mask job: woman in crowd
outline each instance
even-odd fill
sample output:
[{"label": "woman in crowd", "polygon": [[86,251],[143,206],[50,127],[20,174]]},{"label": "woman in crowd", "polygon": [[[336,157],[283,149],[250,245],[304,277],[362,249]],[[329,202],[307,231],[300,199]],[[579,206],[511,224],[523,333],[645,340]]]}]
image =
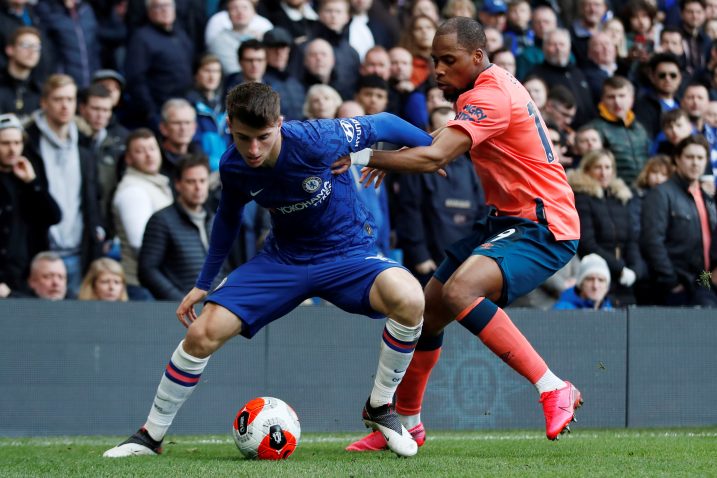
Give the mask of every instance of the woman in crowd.
[{"label": "woman in crowd", "polygon": [[304,118],[309,119],[330,119],[335,118],[338,110],[342,103],[341,97],[337,91],[330,86],[322,84],[315,84],[308,89],[303,109]]},{"label": "woman in crowd", "polygon": [[630,210],[629,203],[634,197],[628,186],[616,174],[615,158],[610,151],[604,149],[590,152],[583,157],[577,170],[569,174],[569,182],[575,193],[575,199],[581,225],[581,238],[578,248],[578,253],[581,257],[593,253],[600,255],[608,264],[613,285],[611,291],[618,306],[634,304],[635,299],[632,287],[636,280],[645,276],[646,269],[639,250],[638,238],[630,224]]},{"label": "woman in crowd", "polygon": [[118,262],[109,258],[99,258],[92,262],[85,276],[81,285],[78,297],[79,300],[120,301],[128,301],[128,296],[124,271]]}]

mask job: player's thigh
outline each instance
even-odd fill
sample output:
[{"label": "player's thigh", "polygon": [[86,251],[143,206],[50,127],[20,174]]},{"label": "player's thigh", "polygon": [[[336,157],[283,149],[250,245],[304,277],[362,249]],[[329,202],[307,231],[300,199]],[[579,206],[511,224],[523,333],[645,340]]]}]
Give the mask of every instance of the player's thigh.
[{"label": "player's thigh", "polygon": [[242,323],[236,315],[224,307],[211,303],[207,303],[204,307],[200,315],[190,326],[186,334],[184,348],[191,355],[201,357],[205,357],[211,354],[223,345],[226,341],[240,333],[242,328]]},{"label": "player's thigh", "polygon": [[502,270],[495,258],[477,254],[469,257],[460,265],[443,286],[443,297],[444,301],[455,316],[473,303],[479,297],[486,297],[493,301],[500,301],[504,290],[504,279]]},{"label": "player's thigh", "polygon": [[309,292],[310,288],[307,279],[307,266],[285,264],[275,261],[269,254],[261,254],[234,270],[207,298],[205,302],[220,305],[238,317],[242,324],[240,335],[250,338],[269,323],[289,313],[304,300],[311,296]]},{"label": "player's thigh", "polygon": [[392,267],[378,274],[371,287],[369,297],[371,307],[376,311],[388,316],[405,320],[416,326],[423,315],[424,305],[424,296],[419,282],[409,271],[400,267]]}]

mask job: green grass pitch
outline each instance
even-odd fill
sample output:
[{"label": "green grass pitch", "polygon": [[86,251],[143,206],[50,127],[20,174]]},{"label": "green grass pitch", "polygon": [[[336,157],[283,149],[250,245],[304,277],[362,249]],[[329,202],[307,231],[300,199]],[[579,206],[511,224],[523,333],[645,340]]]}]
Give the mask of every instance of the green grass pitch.
[{"label": "green grass pitch", "polygon": [[495,477],[535,476],[575,478],[589,476],[619,477],[696,476],[717,476],[717,427],[693,429],[599,430],[579,429],[576,423],[572,434],[563,436],[558,442],[550,442],[538,431],[473,431],[429,432],[429,440],[414,458],[400,459],[389,452],[367,453],[348,453],[342,449],[361,434],[305,434],[293,456],[282,462],[266,462],[246,460],[241,457],[230,436],[169,436],[165,441],[165,453],[159,457],[138,457],[127,459],[103,459],[102,451],[120,442],[125,437],[105,437],[0,438],[0,477],[199,477],[203,478],[226,477]]}]

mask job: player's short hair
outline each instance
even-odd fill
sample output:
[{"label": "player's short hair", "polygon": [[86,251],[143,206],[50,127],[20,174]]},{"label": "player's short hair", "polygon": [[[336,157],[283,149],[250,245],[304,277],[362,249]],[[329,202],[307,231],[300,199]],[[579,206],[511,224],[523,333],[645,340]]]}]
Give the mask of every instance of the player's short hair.
[{"label": "player's short hair", "polygon": [[485,50],[487,42],[484,29],[480,22],[470,18],[464,17],[455,17],[447,20],[439,26],[436,32],[436,36],[456,33],[457,44],[469,51],[480,49]]},{"label": "player's short hair", "polygon": [[269,86],[261,83],[250,82],[238,85],[231,89],[226,100],[226,105],[227,117],[229,122],[236,120],[250,127],[258,129],[274,124],[280,119],[280,99],[278,93]]},{"label": "player's short hair", "polygon": [[42,39],[40,31],[37,28],[29,26],[22,26],[15,29],[12,33],[8,39],[8,45],[15,45],[20,37],[27,34],[35,35],[41,42]]},{"label": "player's short hair", "polygon": [[663,130],[667,126],[668,126],[677,122],[680,118],[684,118],[685,120],[689,121],[689,117],[686,111],[680,108],[675,108],[675,109],[662,113],[660,120],[660,125]]},{"label": "player's short hair", "polygon": [[68,75],[62,74],[53,74],[47,78],[42,87],[41,94],[42,98],[47,98],[56,90],[63,87],[70,85],[76,86],[74,79]]},{"label": "player's short hair", "polygon": [[127,151],[133,142],[139,139],[156,138],[154,134],[150,129],[146,128],[139,128],[129,133],[127,137],[125,144]]},{"label": "player's short hair", "polygon": [[175,175],[174,179],[178,181],[182,179],[184,173],[189,169],[196,167],[202,167],[206,168],[207,172],[210,172],[209,162],[205,154],[199,153],[197,154],[190,154],[181,159],[178,163],[175,171]]},{"label": "player's short hair", "polygon": [[602,88],[603,96],[608,88],[615,90],[616,89],[628,88],[634,96],[634,85],[625,77],[615,75],[617,76],[608,77],[604,82]]},{"label": "player's short hair", "polygon": [[389,91],[389,87],[388,82],[379,76],[374,74],[360,76],[357,84],[356,91],[359,92],[363,88],[373,88],[385,90],[387,92]]},{"label": "player's short hair", "polygon": [[704,136],[700,134],[694,134],[685,138],[678,143],[675,147],[673,154],[673,163],[679,157],[688,146],[693,145],[697,145],[702,146],[705,150],[709,161],[709,155],[710,147],[708,142]]},{"label": "player's short hair", "polygon": [[107,88],[101,84],[97,83],[98,84],[93,84],[88,87],[81,90],[78,95],[78,100],[81,105],[86,105],[91,97],[95,97],[111,99],[111,94]]}]

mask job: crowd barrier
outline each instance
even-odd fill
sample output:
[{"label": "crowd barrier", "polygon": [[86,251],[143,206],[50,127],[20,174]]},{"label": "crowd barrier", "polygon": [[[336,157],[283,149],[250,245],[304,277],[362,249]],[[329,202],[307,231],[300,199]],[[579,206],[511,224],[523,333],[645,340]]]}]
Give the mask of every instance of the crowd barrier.
[{"label": "crowd barrier", "polygon": [[[50,302],[35,300],[0,300],[0,436],[35,436],[103,434],[126,435],[142,424],[167,361],[185,331],[174,315],[175,303]],[[582,391],[587,402],[579,412],[580,427],[605,428],[717,425],[717,378],[717,313],[704,309],[636,308],[616,311],[566,311],[510,310],[512,318],[557,375],[572,380]],[[297,410],[304,431],[363,431],[360,413],[373,381],[383,321],[348,314],[332,306],[302,306],[248,340],[238,336],[211,358],[197,389],[181,411],[171,431],[175,434],[227,433],[238,407],[255,396],[276,396],[290,403]],[[447,327],[442,357],[428,384],[422,418],[430,429],[497,429],[510,428],[543,429],[543,418],[536,391],[526,380],[511,370],[457,323]]]}]

